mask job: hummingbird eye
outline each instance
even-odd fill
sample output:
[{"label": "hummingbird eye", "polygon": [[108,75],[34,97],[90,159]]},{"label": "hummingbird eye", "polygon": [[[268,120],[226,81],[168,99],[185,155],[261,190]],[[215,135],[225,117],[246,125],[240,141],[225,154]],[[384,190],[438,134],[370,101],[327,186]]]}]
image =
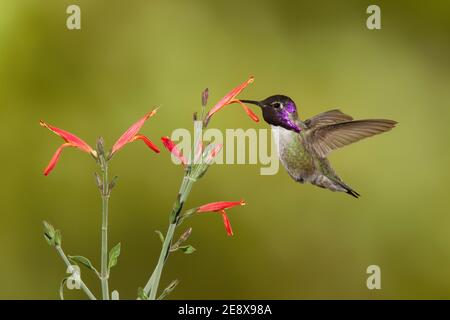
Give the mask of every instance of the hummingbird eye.
[{"label": "hummingbird eye", "polygon": [[277,102],[276,102],[272,104],[273,108],[278,109],[282,107],[281,103]]}]

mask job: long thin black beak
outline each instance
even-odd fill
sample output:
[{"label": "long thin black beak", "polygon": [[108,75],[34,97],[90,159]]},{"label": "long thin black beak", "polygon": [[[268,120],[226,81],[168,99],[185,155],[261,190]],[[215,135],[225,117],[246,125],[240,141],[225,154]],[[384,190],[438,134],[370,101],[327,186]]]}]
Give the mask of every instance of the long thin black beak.
[{"label": "long thin black beak", "polygon": [[253,104],[258,106],[262,108],[263,107],[265,107],[260,103],[262,102],[251,100],[239,100],[244,103]]}]

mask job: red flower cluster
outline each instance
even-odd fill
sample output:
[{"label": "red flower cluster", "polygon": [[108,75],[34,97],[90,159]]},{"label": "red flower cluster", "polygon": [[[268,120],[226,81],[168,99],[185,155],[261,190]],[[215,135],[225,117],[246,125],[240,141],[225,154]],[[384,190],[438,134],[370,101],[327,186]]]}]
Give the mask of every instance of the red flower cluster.
[{"label": "red flower cluster", "polygon": [[[47,166],[44,170],[44,175],[48,175],[54,168],[59,160],[62,150],[66,147],[75,147],[86,153],[90,153],[97,160],[99,156],[98,152],[81,139],[73,134],[58,128],[52,126],[42,121],[41,120],[40,125],[47,128],[62,138],[65,142],[57,150]],[[145,122],[156,113],[156,109],[147,114],[133,125],[116,141],[107,157],[108,160],[128,143],[138,140],[142,140],[149,148],[158,153],[160,152],[157,146],[145,136],[139,133]],[[236,87],[221,99],[208,113],[206,117],[207,122],[217,112],[227,105],[235,103],[239,103],[243,108],[247,114],[253,121],[258,122],[259,118],[241,101],[237,97],[248,85],[254,81],[254,77],[249,77],[249,79]],[[196,212],[200,213],[209,212],[221,213],[225,228],[229,236],[233,235],[232,227],[225,210],[240,205],[246,205],[242,199],[241,201],[233,202],[226,201],[210,203],[197,208]],[[212,145],[207,154],[204,153],[202,141],[195,149],[195,160],[198,160],[203,155],[207,165],[209,165],[222,148],[222,144]],[[179,159],[185,167],[188,163],[185,157],[172,140],[168,137],[162,137],[161,140],[166,149]],[[207,96],[207,90],[202,98],[203,104],[206,104]]]},{"label": "red flower cluster", "polygon": [[[96,151],[81,139],[75,135],[66,131],[52,126],[40,120],[40,125],[47,128],[62,138],[66,142],[60,146],[55,153],[47,166],[44,170],[44,175],[47,176],[54,168],[59,160],[63,148],[68,147],[74,147],[91,154],[95,158],[99,157]],[[147,120],[156,113],[156,109],[147,114],[137,122],[130,127],[117,141],[114,145],[109,156],[110,157],[118,151],[125,145],[136,140],[141,140],[151,149],[158,153],[160,152],[157,146],[145,136],[138,134],[139,131]]]}]

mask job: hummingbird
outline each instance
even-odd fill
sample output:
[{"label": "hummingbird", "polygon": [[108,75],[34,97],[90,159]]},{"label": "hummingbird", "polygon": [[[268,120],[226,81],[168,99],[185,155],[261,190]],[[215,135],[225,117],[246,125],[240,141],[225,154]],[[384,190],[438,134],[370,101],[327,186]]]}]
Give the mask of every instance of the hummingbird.
[{"label": "hummingbird", "polygon": [[332,151],[358,141],[362,139],[386,132],[394,128],[397,122],[392,120],[380,119],[355,120],[350,116],[337,109],[330,110],[303,121],[298,116],[296,104],[290,97],[283,95],[273,95],[261,101],[249,100],[240,100],[241,102],[256,105],[261,108],[264,120],[270,125],[276,142],[279,159],[290,176],[296,181],[302,183],[310,183],[316,186],[337,192],[344,192],[357,198],[361,195],[348,185],[336,174],[327,157]]}]

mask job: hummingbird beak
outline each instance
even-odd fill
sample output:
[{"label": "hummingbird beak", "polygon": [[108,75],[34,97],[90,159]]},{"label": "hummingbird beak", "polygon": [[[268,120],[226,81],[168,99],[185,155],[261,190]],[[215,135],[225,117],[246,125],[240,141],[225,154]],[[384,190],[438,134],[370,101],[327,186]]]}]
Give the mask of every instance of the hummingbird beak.
[{"label": "hummingbird beak", "polygon": [[240,101],[244,103],[256,105],[262,108],[265,106],[260,103],[262,102],[251,100],[244,100],[240,99]]}]

